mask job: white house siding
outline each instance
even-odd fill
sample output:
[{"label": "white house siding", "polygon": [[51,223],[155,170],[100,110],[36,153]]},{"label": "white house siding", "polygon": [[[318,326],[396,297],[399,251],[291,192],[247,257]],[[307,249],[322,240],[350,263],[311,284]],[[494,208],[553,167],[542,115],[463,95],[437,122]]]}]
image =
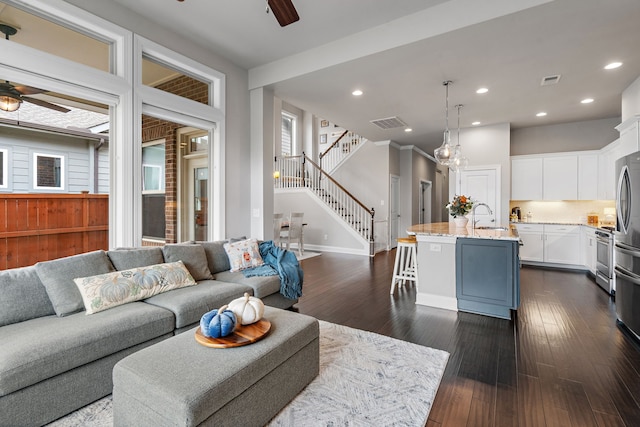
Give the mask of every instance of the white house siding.
[{"label": "white house siding", "polygon": [[[83,191],[92,191],[90,184],[93,172],[90,167],[90,145],[93,141],[78,138],[5,127],[0,127],[0,148],[8,148],[9,187],[0,191],[16,193],[40,193],[44,192],[63,193],[79,193]],[[65,164],[63,180],[64,190],[53,190],[33,189],[33,153],[49,154],[63,156]],[[108,153],[106,154],[105,167],[108,171]],[[108,190],[108,175],[104,184]]]},{"label": "white house siding", "polygon": [[98,153],[99,153],[98,170],[98,193],[103,194],[109,194],[109,159],[108,146],[103,146]]}]

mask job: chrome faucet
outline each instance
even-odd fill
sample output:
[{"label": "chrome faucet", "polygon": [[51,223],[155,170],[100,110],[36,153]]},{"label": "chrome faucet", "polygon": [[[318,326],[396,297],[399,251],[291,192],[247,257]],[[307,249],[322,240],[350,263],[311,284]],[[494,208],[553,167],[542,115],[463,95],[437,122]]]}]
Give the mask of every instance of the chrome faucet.
[{"label": "chrome faucet", "polygon": [[475,229],[477,221],[475,219],[475,212],[477,207],[481,206],[485,206],[487,209],[489,214],[492,215],[493,215],[492,208],[491,210],[490,206],[485,203],[477,203],[479,204],[474,204],[472,210],[472,228]]}]

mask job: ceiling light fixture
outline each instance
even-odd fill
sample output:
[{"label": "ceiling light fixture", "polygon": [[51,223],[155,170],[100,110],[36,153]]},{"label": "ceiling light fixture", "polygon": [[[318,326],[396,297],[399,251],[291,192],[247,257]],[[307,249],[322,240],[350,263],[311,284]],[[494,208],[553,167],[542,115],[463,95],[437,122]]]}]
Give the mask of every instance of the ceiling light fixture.
[{"label": "ceiling light fixture", "polygon": [[358,89],[359,90],[354,90],[352,93],[353,96],[359,96],[363,95],[363,91]]},{"label": "ceiling light fixture", "polygon": [[540,112],[535,115],[538,117],[543,117],[547,115],[547,113],[545,112]]},{"label": "ceiling light fixture", "polygon": [[483,88],[479,88],[476,92],[478,94],[484,94],[488,92],[489,91],[488,88],[482,87]]},{"label": "ceiling light fixture", "polygon": [[609,70],[615,69],[621,67],[619,66],[624,65],[620,62],[614,62],[607,64],[604,68],[604,69]]},{"label": "ceiling light fixture", "polygon": [[411,132],[412,132],[412,128],[406,128],[404,131],[408,133]]},{"label": "ceiling light fixture", "polygon": [[475,121],[471,123],[473,126],[477,126],[481,124],[481,122],[479,121]]},{"label": "ceiling light fixture", "polygon": [[465,169],[468,164],[468,159],[462,155],[462,149],[460,143],[460,110],[463,106],[462,104],[458,104],[454,107],[457,108],[457,142],[453,149],[453,154],[449,162],[449,166],[450,170],[454,172],[458,172]]},{"label": "ceiling light fixture", "polygon": [[452,81],[447,80],[442,83],[445,87],[446,95],[445,102],[446,122],[446,126],[444,132],[443,141],[442,145],[438,148],[434,150],[434,156],[439,164],[448,167],[451,155],[450,136],[450,132],[448,126],[448,93],[449,95],[448,89]]},{"label": "ceiling light fixture", "polygon": [[0,110],[8,112],[13,112],[19,109],[20,105],[22,101],[19,96],[7,90],[0,86]]},{"label": "ceiling light fixture", "polygon": [[582,100],[581,101],[582,104],[586,104],[593,103],[594,101],[594,99],[590,98],[586,98]]}]

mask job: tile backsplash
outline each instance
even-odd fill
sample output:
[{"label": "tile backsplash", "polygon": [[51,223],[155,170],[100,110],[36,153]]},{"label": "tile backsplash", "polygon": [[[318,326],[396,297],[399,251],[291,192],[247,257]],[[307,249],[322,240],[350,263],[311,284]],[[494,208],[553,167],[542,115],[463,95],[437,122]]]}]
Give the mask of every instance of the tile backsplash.
[{"label": "tile backsplash", "polygon": [[522,213],[522,217],[521,221],[525,221],[527,212],[531,212],[532,216],[532,222],[546,222],[587,223],[587,215],[594,213],[598,215],[600,223],[610,221],[615,222],[615,215],[605,215],[605,208],[608,208],[607,212],[611,211],[611,207],[615,209],[615,200],[592,200],[588,201],[510,201],[509,214],[514,206],[520,207]]}]

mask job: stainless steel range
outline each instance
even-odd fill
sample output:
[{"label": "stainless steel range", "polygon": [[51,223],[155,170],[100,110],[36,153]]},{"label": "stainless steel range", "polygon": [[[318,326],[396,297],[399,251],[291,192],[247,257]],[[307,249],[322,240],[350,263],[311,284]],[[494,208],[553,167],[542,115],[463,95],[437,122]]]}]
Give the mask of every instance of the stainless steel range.
[{"label": "stainless steel range", "polygon": [[613,227],[602,227],[595,231],[597,240],[596,275],[595,279],[597,284],[610,295],[615,295],[614,252],[613,245],[614,247]]}]

